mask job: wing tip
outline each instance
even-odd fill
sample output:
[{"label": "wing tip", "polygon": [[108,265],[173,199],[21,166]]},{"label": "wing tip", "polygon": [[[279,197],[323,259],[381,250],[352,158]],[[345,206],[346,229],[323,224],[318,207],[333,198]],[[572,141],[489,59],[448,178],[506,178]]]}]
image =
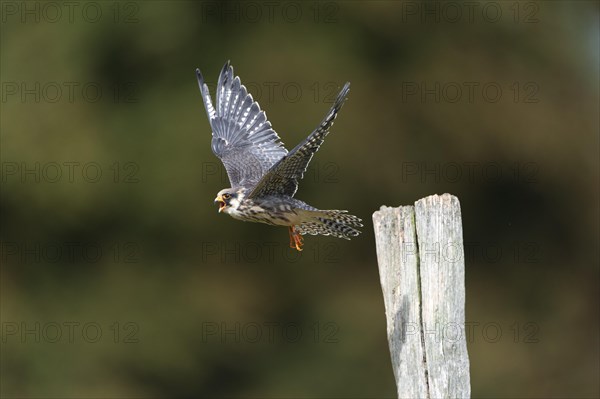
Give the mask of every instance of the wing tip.
[{"label": "wing tip", "polygon": [[335,102],[337,104],[344,102],[350,90],[350,82],[346,82],[343,87],[339,93],[337,98]]},{"label": "wing tip", "polygon": [[204,84],[204,79],[202,74],[199,68],[196,68],[195,72],[200,89],[202,89],[202,87]]},{"label": "wing tip", "polygon": [[227,60],[224,65],[222,69],[222,73],[228,69],[231,65],[231,64],[230,60]]},{"label": "wing tip", "polygon": [[231,64],[230,60],[226,60],[228,61],[224,64],[222,69],[220,75],[222,78],[232,77],[233,75],[233,68]]}]

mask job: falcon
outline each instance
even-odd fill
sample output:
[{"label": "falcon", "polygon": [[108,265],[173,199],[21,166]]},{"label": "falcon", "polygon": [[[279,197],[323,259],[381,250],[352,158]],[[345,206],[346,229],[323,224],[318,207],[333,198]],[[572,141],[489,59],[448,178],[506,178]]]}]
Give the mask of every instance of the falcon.
[{"label": "falcon", "polygon": [[340,238],[349,239],[360,234],[361,219],[342,210],[321,210],[293,197],[310,161],[326,137],[349,92],[349,82],[344,85],[330,110],[317,128],[302,142],[288,152],[267,118],[266,114],[234,73],[229,61],[222,68],[217,84],[215,105],[199,68],[195,70],[197,79],[212,131],[211,149],[222,162],[226,170],[231,186],[218,192],[215,203],[219,205],[218,211],[225,213],[238,220],[288,227],[291,247],[301,252],[303,244],[302,234],[329,235]]}]

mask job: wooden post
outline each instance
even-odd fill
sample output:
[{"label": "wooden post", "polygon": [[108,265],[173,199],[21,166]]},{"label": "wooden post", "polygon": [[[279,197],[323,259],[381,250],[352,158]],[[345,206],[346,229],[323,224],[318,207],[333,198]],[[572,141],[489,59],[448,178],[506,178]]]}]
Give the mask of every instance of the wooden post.
[{"label": "wooden post", "polygon": [[405,206],[393,208],[383,206],[373,214],[378,263],[386,313],[388,339],[399,398],[470,398],[469,362],[466,344],[465,323],[464,250],[460,205],[457,198],[449,194],[430,196],[417,201],[414,206]]}]

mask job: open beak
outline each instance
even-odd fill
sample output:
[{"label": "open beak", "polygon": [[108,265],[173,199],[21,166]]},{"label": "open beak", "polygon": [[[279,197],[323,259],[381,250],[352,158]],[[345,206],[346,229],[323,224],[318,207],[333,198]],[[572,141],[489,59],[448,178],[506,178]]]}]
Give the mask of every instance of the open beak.
[{"label": "open beak", "polygon": [[217,196],[214,201],[215,204],[219,203],[219,208],[218,212],[220,213],[222,212],[226,205],[224,200],[223,200],[221,196]]}]

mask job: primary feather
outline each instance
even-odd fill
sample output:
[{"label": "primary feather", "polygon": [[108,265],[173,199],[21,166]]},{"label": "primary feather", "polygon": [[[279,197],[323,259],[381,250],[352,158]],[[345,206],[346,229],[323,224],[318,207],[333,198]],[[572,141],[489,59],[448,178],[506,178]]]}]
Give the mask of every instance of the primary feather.
[{"label": "primary feather", "polygon": [[233,68],[228,61],[222,69],[218,80],[216,96],[216,105],[213,106],[209,91],[200,70],[196,70],[198,82],[212,130],[212,138],[211,147],[216,156],[220,158],[226,169],[232,187],[254,187],[263,175],[278,161],[288,153],[285,147],[267,119],[266,114],[248,92],[245,86],[241,84],[239,77],[234,76]]},{"label": "primary feather", "polygon": [[249,195],[249,198],[253,198],[268,195],[286,195],[293,196],[297,191],[299,180],[303,178],[309,163],[314,155],[320,147],[328,133],[339,111],[342,107],[348,93],[350,84],[346,83],[338,95],[332,107],[320,124],[308,137],[285,156],[278,161],[267,173]]}]

